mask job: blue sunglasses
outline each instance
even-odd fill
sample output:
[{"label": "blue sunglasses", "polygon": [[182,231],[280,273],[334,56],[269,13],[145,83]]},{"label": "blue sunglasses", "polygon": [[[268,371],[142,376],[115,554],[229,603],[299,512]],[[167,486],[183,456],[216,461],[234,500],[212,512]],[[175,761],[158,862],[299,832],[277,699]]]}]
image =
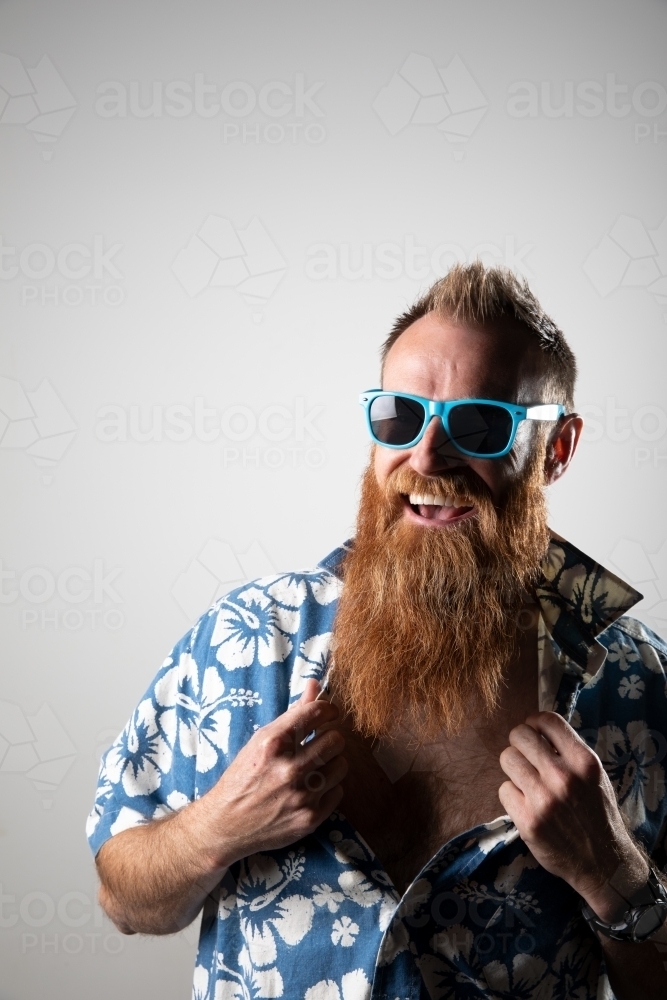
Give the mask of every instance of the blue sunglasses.
[{"label": "blue sunglasses", "polygon": [[406,449],[415,446],[422,438],[433,416],[440,417],[445,431],[457,449],[467,456],[491,459],[503,457],[512,449],[519,423],[524,420],[557,420],[566,412],[562,404],[541,404],[528,406],[484,399],[466,399],[443,401],[434,401],[414,395],[380,390],[370,390],[360,394],[359,402],[364,407],[369,434],[375,443],[387,448]]}]

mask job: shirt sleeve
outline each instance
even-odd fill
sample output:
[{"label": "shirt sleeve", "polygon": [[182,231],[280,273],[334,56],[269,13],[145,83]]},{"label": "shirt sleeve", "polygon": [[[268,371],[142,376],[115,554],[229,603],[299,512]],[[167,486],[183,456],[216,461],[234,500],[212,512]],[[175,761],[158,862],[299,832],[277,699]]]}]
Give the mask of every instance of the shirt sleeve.
[{"label": "shirt sleeve", "polygon": [[[197,755],[202,755],[216,758],[218,749],[226,751],[229,731],[228,710],[220,706],[216,685],[221,686],[217,672],[206,669],[209,644],[210,616],[206,614],[172,649],[120,735],[102,757],[94,806],[88,818],[86,832],[92,850],[95,855],[107,839],[127,829],[143,824],[181,808],[196,797]],[[203,748],[201,727],[202,707],[207,721]]]},{"label": "shirt sleeve", "polygon": [[95,855],[108,838],[179,809],[208,791],[259,727],[266,725],[287,710],[291,696],[298,697],[308,676],[323,676],[339,584],[325,571],[281,574],[247,582],[217,600],[171,651],[122,732],[101,761],[95,805],[88,819],[87,836]]}]

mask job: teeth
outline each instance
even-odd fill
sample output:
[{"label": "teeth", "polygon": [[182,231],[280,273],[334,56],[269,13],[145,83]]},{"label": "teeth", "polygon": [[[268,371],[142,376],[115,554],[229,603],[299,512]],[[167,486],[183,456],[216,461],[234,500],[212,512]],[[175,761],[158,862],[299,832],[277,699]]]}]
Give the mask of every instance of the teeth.
[{"label": "teeth", "polygon": [[421,505],[436,505],[441,506],[445,505],[445,501],[443,498],[432,495],[409,494],[409,500],[410,504],[418,506]]},{"label": "teeth", "polygon": [[409,503],[415,506],[424,505],[433,505],[457,508],[467,506],[472,506],[471,502],[468,498],[449,496],[444,497],[426,494],[427,495],[413,494],[409,494]]}]

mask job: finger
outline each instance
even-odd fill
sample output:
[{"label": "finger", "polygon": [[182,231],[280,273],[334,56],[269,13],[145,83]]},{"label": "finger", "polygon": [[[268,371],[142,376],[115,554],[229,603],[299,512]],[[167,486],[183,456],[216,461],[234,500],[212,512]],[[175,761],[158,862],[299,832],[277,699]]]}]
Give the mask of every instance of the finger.
[{"label": "finger", "polygon": [[302,782],[305,787],[319,797],[341,782],[348,772],[348,763],[346,758],[338,756],[321,767],[311,769],[303,775]]},{"label": "finger", "polygon": [[550,747],[550,753],[543,756],[541,770],[545,781],[560,794],[563,790],[562,781],[568,774],[588,782],[599,782],[601,767],[599,758],[562,717],[552,712],[541,712],[529,717],[530,726],[540,733],[543,745]]},{"label": "finger", "polygon": [[321,688],[320,682],[314,678],[308,678],[305,683],[304,689],[299,700],[300,701],[294,704],[307,703],[316,700],[320,692]]},{"label": "finger", "polygon": [[311,768],[325,763],[341,753],[345,746],[345,739],[339,730],[331,729],[315,737],[304,745],[301,757],[301,768]]},{"label": "finger", "polygon": [[591,752],[588,746],[562,716],[553,712],[539,712],[528,717],[526,723],[542,735],[555,749],[561,755],[565,757],[576,755],[587,755]]},{"label": "finger", "polygon": [[341,725],[341,721],[338,715],[332,719],[326,722],[318,723],[317,728],[317,735],[338,727]]},{"label": "finger", "polygon": [[501,754],[499,760],[502,770],[520,791],[529,796],[541,782],[540,773],[516,746],[509,746]]},{"label": "finger", "polygon": [[526,723],[518,725],[510,731],[509,738],[510,744],[518,750],[543,777],[556,765],[560,764],[559,757],[551,743],[546,739],[534,728]]},{"label": "finger", "polygon": [[563,718],[555,713],[543,712],[530,717],[531,725],[538,727],[544,741],[548,740],[555,749],[551,768],[545,770],[545,781],[558,797],[571,797],[576,794],[587,796],[592,788],[605,786],[608,779],[598,756]]},{"label": "finger", "polygon": [[290,742],[296,740],[297,744],[320,723],[330,721],[338,715],[339,709],[332,703],[322,699],[318,700],[303,701],[299,699],[294,705],[276,719],[269,723],[276,735],[288,738]]},{"label": "finger", "polygon": [[510,817],[517,827],[522,823],[526,808],[526,802],[525,797],[512,781],[509,780],[502,783],[498,790],[498,797],[502,806]]}]

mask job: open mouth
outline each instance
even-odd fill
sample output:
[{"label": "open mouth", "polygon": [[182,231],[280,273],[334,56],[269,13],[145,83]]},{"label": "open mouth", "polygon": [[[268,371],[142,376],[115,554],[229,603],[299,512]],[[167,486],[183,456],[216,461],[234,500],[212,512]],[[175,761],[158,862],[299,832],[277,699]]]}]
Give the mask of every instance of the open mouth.
[{"label": "open mouth", "polygon": [[451,525],[475,514],[476,508],[470,498],[452,495],[443,496],[411,494],[409,495],[402,495],[406,509],[406,514],[410,520],[433,526],[446,525]]}]

